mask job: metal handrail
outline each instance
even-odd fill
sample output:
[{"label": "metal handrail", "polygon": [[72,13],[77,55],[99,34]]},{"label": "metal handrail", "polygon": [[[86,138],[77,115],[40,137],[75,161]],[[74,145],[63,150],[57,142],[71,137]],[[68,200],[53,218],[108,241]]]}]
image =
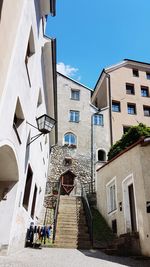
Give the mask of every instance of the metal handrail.
[{"label": "metal handrail", "polygon": [[90,239],[93,246],[93,219],[90,207],[86,193],[86,192],[82,184],[81,185],[81,195],[83,202],[84,209],[86,217],[88,228],[90,236]]},{"label": "metal handrail", "polygon": [[53,244],[55,240],[56,230],[57,221],[58,213],[60,199],[61,185],[61,183],[59,183],[58,195],[55,209],[54,215],[53,230],[53,238],[52,240]]}]

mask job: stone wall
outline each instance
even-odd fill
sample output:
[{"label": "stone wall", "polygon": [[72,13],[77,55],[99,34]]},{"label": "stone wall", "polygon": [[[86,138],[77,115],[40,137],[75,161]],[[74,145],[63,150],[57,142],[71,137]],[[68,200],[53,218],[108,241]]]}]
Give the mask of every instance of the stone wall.
[{"label": "stone wall", "polygon": [[[49,169],[48,181],[53,182],[57,182],[62,174],[68,170],[72,172],[76,175],[76,179],[77,181],[81,181],[83,183],[87,183],[91,181],[91,155],[89,154],[84,155],[78,154],[75,147],[73,147],[66,145],[62,146],[56,145],[58,146],[53,147],[51,152],[51,156],[50,160]],[[49,191],[47,187],[47,194],[48,192]]]}]

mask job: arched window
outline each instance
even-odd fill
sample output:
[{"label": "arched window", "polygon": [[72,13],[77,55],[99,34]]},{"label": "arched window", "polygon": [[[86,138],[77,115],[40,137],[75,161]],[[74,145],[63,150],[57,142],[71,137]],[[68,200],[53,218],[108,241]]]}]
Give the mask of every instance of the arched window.
[{"label": "arched window", "polygon": [[72,145],[76,145],[77,144],[77,140],[76,136],[72,133],[66,133],[64,136],[64,144]]},{"label": "arched window", "polygon": [[106,152],[104,150],[100,149],[98,151],[98,161],[106,161]]}]

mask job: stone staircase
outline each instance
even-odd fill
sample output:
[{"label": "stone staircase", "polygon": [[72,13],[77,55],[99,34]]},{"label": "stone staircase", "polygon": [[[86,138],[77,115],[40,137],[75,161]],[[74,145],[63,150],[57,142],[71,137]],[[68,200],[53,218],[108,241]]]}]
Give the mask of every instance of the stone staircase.
[{"label": "stone staircase", "polygon": [[60,199],[59,208],[57,221],[56,234],[54,246],[56,247],[63,248],[78,248],[87,249],[91,247],[91,244],[89,236],[88,229],[82,203],[81,197],[68,196],[64,195],[66,196],[60,196]]}]

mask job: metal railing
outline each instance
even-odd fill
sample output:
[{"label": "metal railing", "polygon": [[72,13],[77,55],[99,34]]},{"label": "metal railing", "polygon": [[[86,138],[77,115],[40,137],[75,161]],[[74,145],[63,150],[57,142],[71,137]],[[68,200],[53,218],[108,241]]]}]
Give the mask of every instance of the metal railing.
[{"label": "metal railing", "polygon": [[53,236],[52,241],[54,244],[56,232],[57,221],[58,213],[60,199],[61,185],[60,181],[59,183],[59,187],[58,192],[56,205],[54,213],[54,217],[53,228]]},{"label": "metal railing", "polygon": [[88,228],[90,236],[90,239],[93,246],[93,219],[91,211],[88,200],[87,195],[85,189],[81,183],[81,195],[83,203],[83,205],[86,217]]}]

